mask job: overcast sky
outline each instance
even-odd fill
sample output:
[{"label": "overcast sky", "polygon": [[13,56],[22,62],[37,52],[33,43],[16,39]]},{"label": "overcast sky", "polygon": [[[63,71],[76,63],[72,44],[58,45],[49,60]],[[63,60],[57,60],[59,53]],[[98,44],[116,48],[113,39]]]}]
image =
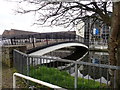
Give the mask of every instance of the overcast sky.
[{"label": "overcast sky", "polygon": [[45,27],[44,28],[39,26],[34,25],[33,27],[34,20],[35,20],[33,15],[31,14],[25,14],[23,15],[19,14],[15,14],[14,10],[17,8],[17,4],[14,2],[8,2],[5,0],[0,0],[0,34],[2,34],[4,30],[16,29],[21,30],[31,31],[38,32],[45,32],[50,31],[48,32],[57,31],[65,31],[67,30],[62,27],[61,28],[57,27],[58,28],[54,27],[51,28]]}]

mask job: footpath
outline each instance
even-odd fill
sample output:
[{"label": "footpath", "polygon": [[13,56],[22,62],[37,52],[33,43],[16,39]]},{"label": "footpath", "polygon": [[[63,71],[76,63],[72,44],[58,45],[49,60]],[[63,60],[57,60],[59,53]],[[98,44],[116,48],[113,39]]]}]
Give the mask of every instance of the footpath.
[{"label": "footpath", "polygon": [[12,88],[12,80],[13,82],[12,78],[13,80],[12,75],[13,73],[12,68],[10,68],[6,66],[3,64],[2,65],[2,88]]}]

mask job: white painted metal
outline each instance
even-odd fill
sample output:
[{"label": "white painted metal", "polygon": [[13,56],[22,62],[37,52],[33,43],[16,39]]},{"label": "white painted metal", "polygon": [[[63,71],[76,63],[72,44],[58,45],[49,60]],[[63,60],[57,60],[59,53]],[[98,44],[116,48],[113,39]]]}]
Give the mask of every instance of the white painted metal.
[{"label": "white painted metal", "polygon": [[75,46],[80,46],[85,48],[89,48],[87,46],[81,43],[76,43],[72,42],[74,43],[70,42],[71,43],[64,43],[52,46],[46,48],[41,50],[39,50],[28,55],[36,55],[40,56],[55,50],[66,47]]},{"label": "white painted metal", "polygon": [[45,82],[32,78],[28,76],[26,76],[22,74],[18,73],[14,73],[13,76],[13,87],[15,90],[16,86],[16,77],[20,77],[26,79],[26,80],[30,80],[31,81],[39,84],[50,88],[61,90],[67,90],[63,88],[49,83]]}]

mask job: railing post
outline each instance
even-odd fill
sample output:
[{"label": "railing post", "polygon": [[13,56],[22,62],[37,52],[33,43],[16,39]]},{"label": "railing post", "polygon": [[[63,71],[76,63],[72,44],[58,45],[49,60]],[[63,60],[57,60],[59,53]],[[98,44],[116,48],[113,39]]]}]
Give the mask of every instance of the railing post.
[{"label": "railing post", "polygon": [[77,63],[75,63],[75,79],[74,84],[74,88],[77,89],[78,76],[78,72]]},{"label": "railing post", "polygon": [[29,77],[30,69],[30,60],[28,54],[27,56],[27,74]]},{"label": "railing post", "polygon": [[35,48],[35,43],[34,36],[32,36],[32,40],[33,48]]},{"label": "railing post", "polygon": [[15,48],[13,51],[13,67],[15,67]]},{"label": "railing post", "polygon": [[46,45],[48,45],[48,37],[46,33]]},{"label": "railing post", "polygon": [[117,70],[114,70],[114,90],[116,87],[116,74]]},{"label": "railing post", "polygon": [[11,37],[11,45],[13,45],[13,39]]},{"label": "railing post", "polygon": [[[30,76],[30,58],[28,54],[27,57],[27,76]],[[28,86],[30,83],[28,79],[27,82]]]},{"label": "railing post", "polygon": [[16,77],[13,73],[13,90],[15,90],[16,86]]}]

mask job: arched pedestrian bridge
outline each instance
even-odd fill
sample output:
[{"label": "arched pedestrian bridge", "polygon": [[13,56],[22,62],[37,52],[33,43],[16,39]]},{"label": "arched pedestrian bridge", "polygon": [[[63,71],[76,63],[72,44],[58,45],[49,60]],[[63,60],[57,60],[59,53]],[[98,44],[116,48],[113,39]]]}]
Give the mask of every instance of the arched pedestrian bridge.
[{"label": "arched pedestrian bridge", "polygon": [[[64,58],[67,59],[74,59],[74,60],[79,58],[80,57],[85,54],[88,48],[86,45],[88,45],[84,42],[86,41],[85,38],[84,38],[75,34],[77,33],[73,31],[69,32],[69,31],[67,32],[61,32],[47,33],[43,33],[27,34],[19,35],[15,35],[4,37],[2,38],[4,43],[4,45],[25,45],[27,49],[27,54],[32,55],[38,55],[40,56],[56,50],[61,49],[67,47],[75,47],[75,49],[74,53],[71,53],[73,54],[68,57],[70,58],[66,57]],[[77,56],[78,54],[79,56],[79,57]],[[77,58],[72,58],[75,57]],[[63,53],[64,55],[64,52]]]},{"label": "arched pedestrian bridge", "polygon": [[67,41],[68,42],[63,42],[51,44],[46,46],[44,46],[40,47],[42,46],[34,48],[27,51],[27,54],[32,55],[42,56],[43,55],[53,51],[67,47],[75,47],[76,49],[74,52],[74,53],[67,57],[64,58],[67,59],[75,59],[73,60],[78,59],[81,57],[88,51],[88,47],[85,45],[79,42]]}]

